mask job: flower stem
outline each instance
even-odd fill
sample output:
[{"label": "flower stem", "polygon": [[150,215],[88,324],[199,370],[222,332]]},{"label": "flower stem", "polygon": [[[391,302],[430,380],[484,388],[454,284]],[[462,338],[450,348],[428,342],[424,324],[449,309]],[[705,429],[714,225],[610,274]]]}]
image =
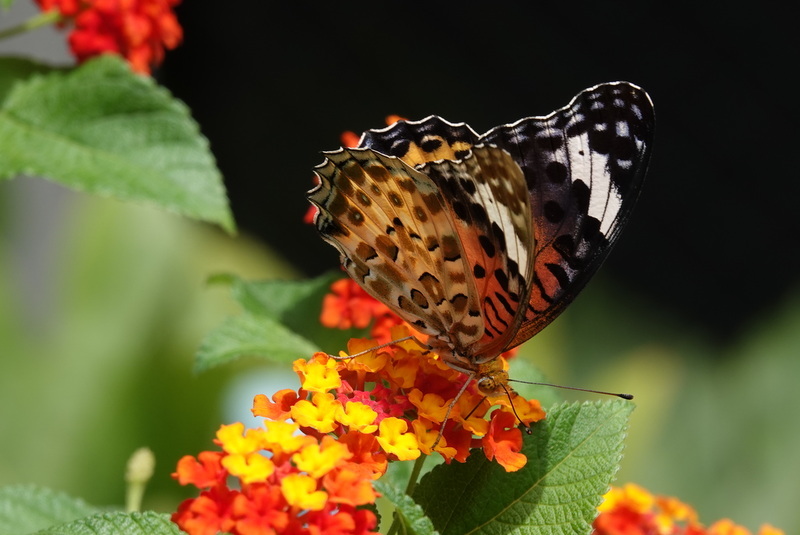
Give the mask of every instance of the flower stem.
[{"label": "flower stem", "polygon": [[56,10],[51,10],[37,15],[28,19],[19,25],[0,31],[0,39],[4,39],[22,33],[35,29],[39,27],[57,22],[61,20],[61,14]]},{"label": "flower stem", "polygon": [[[415,462],[406,489],[406,494],[411,497],[424,464],[428,456],[426,455],[420,455]],[[399,516],[396,511],[393,517],[393,521],[386,535],[395,535],[400,528]]]},{"label": "flower stem", "polygon": [[408,496],[412,496],[415,489],[416,484],[420,474],[423,466],[428,456],[426,455],[420,455],[415,462],[412,472],[409,478],[408,484],[406,489],[406,493]]}]

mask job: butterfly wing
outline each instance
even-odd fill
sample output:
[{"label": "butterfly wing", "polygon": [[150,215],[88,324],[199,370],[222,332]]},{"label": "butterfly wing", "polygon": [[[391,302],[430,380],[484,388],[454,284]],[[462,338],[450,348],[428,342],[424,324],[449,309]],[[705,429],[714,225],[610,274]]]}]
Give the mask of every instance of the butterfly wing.
[{"label": "butterfly wing", "polygon": [[327,155],[327,161],[316,170],[321,182],[308,198],[319,208],[315,223],[322,236],[339,249],[345,269],[367,291],[421,331],[439,338],[461,359],[478,364],[484,355],[496,356],[516,330],[520,309],[525,309],[529,276],[532,264],[531,215],[523,173],[507,152],[492,146],[473,147],[462,160],[430,162],[413,169],[400,160],[366,149],[344,149]]},{"label": "butterfly wing", "polygon": [[454,344],[467,347],[479,339],[480,321],[479,302],[470,278],[465,275],[467,268],[464,252],[450,212],[441,190],[430,178],[399,160],[368,149],[343,149],[326,154],[326,161],[315,169],[321,183],[309,193],[309,200],[318,207],[315,224],[322,237],[340,251],[342,264],[351,277],[375,298],[383,302],[402,318],[422,332],[432,335],[453,332]]},{"label": "butterfly wing", "polygon": [[646,92],[631,84],[622,82],[600,85],[583,91],[567,106],[545,117],[533,117],[495,128],[480,137],[480,141],[494,144],[507,150],[523,170],[530,195],[535,239],[534,272],[528,309],[515,336],[507,348],[513,347],[527,340],[547,325],[566,307],[599,267],[617,238],[633,207],[647,166],[653,136],[654,118],[652,104]]},{"label": "butterfly wing", "polygon": [[358,147],[370,148],[380,153],[397,157],[412,167],[440,160],[459,160],[465,158],[473,146],[479,143],[479,137],[466,123],[452,123],[433,115],[419,121],[401,120],[383,129],[367,130],[362,136]]}]

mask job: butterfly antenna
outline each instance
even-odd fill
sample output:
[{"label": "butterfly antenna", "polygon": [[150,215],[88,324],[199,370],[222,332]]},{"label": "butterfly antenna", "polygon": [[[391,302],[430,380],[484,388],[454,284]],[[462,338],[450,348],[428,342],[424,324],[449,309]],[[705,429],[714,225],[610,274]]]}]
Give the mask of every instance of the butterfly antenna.
[{"label": "butterfly antenna", "polygon": [[487,398],[485,395],[469,412],[464,418],[465,420],[469,418]]},{"label": "butterfly antenna", "polygon": [[545,386],[568,390],[579,391],[590,393],[613,396],[628,400],[631,400],[635,397],[631,394],[619,393],[575,387],[539,382],[530,382],[513,379],[509,379],[509,381],[538,386]]},{"label": "butterfly antenna", "polygon": [[412,336],[408,336],[399,339],[393,340],[389,342],[382,344],[370,348],[351,355],[339,356],[328,354],[328,357],[337,360],[345,360],[358,357],[383,348],[398,344],[407,340],[416,339]]}]

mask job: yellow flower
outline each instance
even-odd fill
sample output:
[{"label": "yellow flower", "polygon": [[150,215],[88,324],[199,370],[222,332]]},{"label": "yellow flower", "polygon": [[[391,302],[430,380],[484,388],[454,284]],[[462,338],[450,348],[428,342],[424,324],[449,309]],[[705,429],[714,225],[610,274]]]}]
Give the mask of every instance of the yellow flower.
[{"label": "yellow flower", "polygon": [[408,426],[405,421],[394,417],[390,417],[382,420],[379,426],[379,435],[377,439],[384,451],[396,455],[399,460],[413,460],[419,458],[420,452],[416,435],[412,432],[407,432]]},{"label": "yellow flower", "polygon": [[415,388],[409,393],[408,400],[416,407],[419,416],[435,422],[442,422],[445,418],[448,409],[449,403],[443,399],[440,395],[433,393],[423,394],[420,390]]},{"label": "yellow flower", "polygon": [[356,402],[350,401],[338,409],[335,416],[336,420],[353,430],[366,434],[374,433],[379,427],[373,423],[379,414],[368,406],[360,402]]},{"label": "yellow flower", "polygon": [[427,420],[418,419],[411,422],[418,442],[418,446],[422,453],[428,455],[433,452],[433,445],[438,438],[439,441],[435,450],[441,454],[446,458],[454,458],[458,453],[457,449],[452,447],[447,446],[447,439],[442,435],[440,438],[440,424],[434,423]]},{"label": "yellow flower", "polygon": [[708,535],[751,535],[749,531],[745,528],[736,524],[728,519],[721,519],[710,526],[707,531]]},{"label": "yellow flower", "polygon": [[341,386],[341,379],[337,370],[338,362],[334,359],[329,359],[326,354],[324,362],[317,358],[307,361],[300,359],[294,362],[293,367],[300,377],[302,384],[302,389],[312,392],[316,392],[321,393],[336,389]]},{"label": "yellow flower", "polygon": [[332,394],[328,393],[315,393],[312,397],[312,401],[305,400],[301,400],[294,404],[291,409],[291,418],[302,427],[311,427],[322,433],[327,433],[333,431],[337,426],[335,419],[335,414],[337,409],[342,404],[336,400]]},{"label": "yellow flower", "polygon": [[292,456],[292,460],[299,470],[307,473],[314,478],[319,479],[334,468],[342,461],[347,460],[353,456],[345,444],[337,442],[333,437],[327,435],[322,438],[321,444],[313,443],[308,445]]},{"label": "yellow flower", "polygon": [[309,476],[300,474],[291,474],[284,477],[281,481],[281,491],[284,497],[291,506],[301,509],[312,510],[322,510],[326,504],[327,498],[327,492],[317,490],[317,480]]},{"label": "yellow flower", "polygon": [[236,454],[228,455],[222,459],[221,464],[230,474],[239,478],[245,483],[250,483],[264,481],[274,472],[275,467],[271,460],[264,456],[258,453],[244,454]]},{"label": "yellow flower", "polygon": [[639,513],[643,513],[650,510],[655,502],[655,497],[645,489],[637,485],[628,483],[622,487],[614,487],[604,496],[604,500],[598,507],[599,512],[609,511],[622,506]]},{"label": "yellow flower", "polygon": [[673,497],[666,497],[660,496],[656,498],[660,511],[656,516],[656,522],[664,532],[669,532],[674,526],[676,521],[685,522],[691,525],[699,525],[698,516],[694,509],[688,505]]},{"label": "yellow flower", "polygon": [[264,423],[266,430],[264,434],[264,448],[275,453],[290,453],[298,450],[308,443],[316,442],[314,438],[307,435],[295,435],[300,426],[296,423],[291,423],[284,421],[265,420]]},{"label": "yellow flower", "polygon": [[263,430],[259,429],[248,429],[243,436],[244,427],[244,423],[238,422],[233,424],[221,426],[216,435],[223,450],[229,454],[240,454],[244,455],[258,451],[264,448],[263,434]]}]

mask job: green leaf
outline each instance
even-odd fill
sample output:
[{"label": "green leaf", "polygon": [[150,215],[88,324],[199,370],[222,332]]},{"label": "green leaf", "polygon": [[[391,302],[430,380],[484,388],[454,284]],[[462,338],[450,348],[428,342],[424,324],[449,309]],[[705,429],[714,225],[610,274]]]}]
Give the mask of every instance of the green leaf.
[{"label": "green leaf", "polygon": [[532,436],[526,437],[523,452],[528,458],[527,466],[515,473],[507,473],[495,462],[489,462],[478,452],[473,453],[466,463],[437,467],[422,479],[414,496],[441,535],[511,533],[588,534],[598,506],[619,466],[628,418],[634,406],[631,402],[615,401],[578,404],[565,404],[552,409],[545,420],[534,425]]},{"label": "green leaf", "polygon": [[79,499],[48,489],[25,485],[0,487],[0,535],[19,535],[32,532],[50,526],[73,521],[99,512],[99,510]]},{"label": "green leaf", "polygon": [[353,329],[345,330],[324,328],[319,321],[323,296],[329,292],[330,284],[342,275],[335,273],[330,273],[311,280],[293,281],[246,281],[232,274],[219,274],[212,277],[209,282],[229,284],[234,298],[246,312],[241,316],[231,317],[206,337],[196,357],[195,370],[202,371],[246,355],[263,357],[271,361],[290,362],[298,358],[307,358],[317,351],[324,350],[335,352],[344,348],[349,338],[365,335],[364,330]]},{"label": "green leaf", "polygon": [[227,318],[222,325],[213,330],[204,340],[196,356],[195,371],[201,372],[244,356],[258,356],[274,362],[286,363],[302,357],[308,358],[319,349],[315,344],[293,332],[277,321],[268,317],[246,314]]},{"label": "green leaf", "polygon": [[34,535],[185,535],[170,519],[169,515],[150,512],[142,513],[105,513],[96,515],[39,531]]},{"label": "green leaf", "polygon": [[14,85],[27,79],[36,74],[42,74],[57,70],[50,66],[45,65],[26,58],[12,57],[0,57],[0,102],[4,101]]},{"label": "green leaf", "polygon": [[187,108],[147,77],[134,74],[121,59],[106,54],[66,73],[56,72],[36,76],[15,85],[0,109],[0,178],[11,178],[22,174],[42,176],[74,189],[130,201],[146,201],[183,215],[219,224],[228,231],[235,230],[221,178],[205,138],[201,135]]},{"label": "green leaf", "polygon": [[323,295],[328,292],[331,283],[341,275],[327,274],[314,279],[295,281],[282,281],[278,280],[262,281],[247,281],[235,276],[229,276],[232,286],[232,293],[235,300],[242,306],[244,310],[255,315],[262,315],[276,319],[285,320],[292,317],[299,308],[306,309],[309,302],[318,310]]},{"label": "green leaf", "polygon": [[402,532],[411,535],[438,535],[433,526],[430,520],[424,513],[421,507],[414,502],[414,500],[396,487],[383,481],[376,481],[373,486],[388,500],[395,506],[397,514],[399,514],[405,528]]}]

